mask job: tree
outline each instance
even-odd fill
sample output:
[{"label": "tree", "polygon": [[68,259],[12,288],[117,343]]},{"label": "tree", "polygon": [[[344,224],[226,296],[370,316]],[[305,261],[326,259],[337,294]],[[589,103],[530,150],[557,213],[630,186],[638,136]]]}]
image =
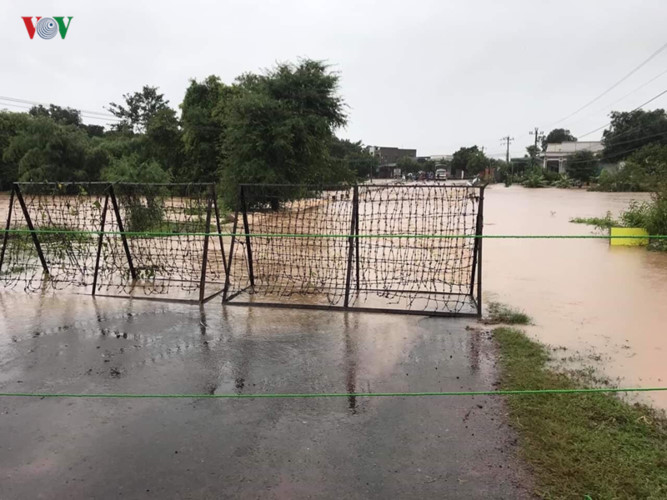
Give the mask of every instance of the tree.
[{"label": "tree", "polygon": [[350,169],[355,172],[357,178],[371,178],[373,177],[379,163],[377,158],[370,154],[363,145],[361,141],[354,142],[333,136],[329,149],[329,154],[333,161],[337,161],[341,164],[341,168],[345,167]]},{"label": "tree", "polygon": [[164,171],[169,172],[180,181],[190,181],[190,180],[181,167],[183,163],[183,151],[182,132],[175,111],[170,108],[163,108],[156,112],[154,116],[150,118],[146,128],[145,138],[146,142],[146,157],[158,163]]},{"label": "tree", "polygon": [[490,165],[490,161],[476,145],[468,148],[463,147],[454,153],[451,164],[453,170],[463,170],[466,176],[474,176],[484,171]]},{"label": "tree", "polygon": [[629,112],[612,112],[610,127],[603,132],[603,160],[610,162],[617,162],[624,159],[640,148],[650,143],[667,144],[667,116],[662,108],[651,111],[637,110]]},{"label": "tree", "polygon": [[335,129],[347,123],[342,98],[337,94],[338,76],[328,71],[327,66],[320,61],[304,60],[297,65],[281,64],[264,75],[247,74],[237,79],[236,88],[218,107],[223,126],[221,137],[221,156],[223,187],[230,203],[235,196],[238,183],[302,183],[325,184],[354,179],[353,173],[348,167],[333,159],[329,153]]},{"label": "tree", "polygon": [[103,180],[111,182],[155,183],[164,183],[171,182],[172,178],[170,174],[157,162],[153,160],[142,161],[138,154],[132,154],[131,155],[112,159],[109,164],[102,172],[101,176]]},{"label": "tree", "polygon": [[56,105],[50,104],[48,108],[46,108],[42,105],[34,106],[29,110],[29,115],[36,117],[46,117],[50,118],[57,123],[63,125],[73,125],[78,127],[82,125],[80,113],[79,111],[71,108],[63,108]]},{"label": "tree", "polygon": [[89,137],[103,137],[103,136],[105,132],[104,127],[99,125],[85,125],[85,124],[81,126],[86,130],[86,131]]},{"label": "tree", "polygon": [[142,133],[145,131],[149,121],[157,112],[168,107],[168,101],[165,100],[163,94],[157,94],[158,87],[144,86],[141,92],[135,92],[132,94],[124,94],[125,105],[121,105],[111,102],[108,109],[112,114],[121,119],[120,123],[113,126],[116,130],[125,130],[129,132]]},{"label": "tree", "polygon": [[104,133],[104,127],[99,125],[87,125],[82,122],[80,111],[69,107],[64,108],[50,103],[48,108],[41,105],[33,106],[28,113],[34,117],[46,117],[61,125],[71,125],[83,129],[91,137],[101,137]]},{"label": "tree", "polygon": [[58,125],[51,118],[39,117],[30,121],[27,126],[11,139],[4,156],[7,161],[18,163],[19,181],[90,181],[97,180],[100,170],[108,163],[108,156],[99,148],[93,148],[88,137],[83,130],[70,126]]},{"label": "tree", "polygon": [[531,166],[536,164],[537,162],[537,157],[539,153],[540,152],[538,147],[533,145],[526,147],[527,155],[530,159],[530,162]]},{"label": "tree", "polygon": [[667,145],[655,144],[649,144],[631,154],[626,160],[622,168],[616,172],[603,171],[600,175],[598,189],[604,191],[642,191],[667,192]]},{"label": "tree", "polygon": [[597,175],[598,165],[598,160],[591,151],[579,151],[568,157],[566,164],[566,169],[567,173],[570,178],[584,182],[589,182],[591,178]]},{"label": "tree", "polygon": [[21,132],[26,127],[32,118],[27,113],[0,112],[0,191],[9,189],[13,183],[19,180],[19,170],[18,159],[6,153],[13,138]]},{"label": "tree", "polygon": [[193,79],[186,91],[184,99],[181,105],[185,164],[185,171],[175,176],[181,180],[206,182],[217,181],[219,177],[219,145],[222,140],[223,124],[217,113],[222,109],[222,101],[233,89],[222,83],[217,76],[211,75],[200,83]]},{"label": "tree", "polygon": [[403,175],[409,173],[416,174],[420,170],[424,170],[415,158],[405,156],[398,159],[396,166],[400,168]]},{"label": "tree", "polygon": [[542,150],[546,152],[547,144],[552,143],[572,142],[576,142],[577,138],[572,135],[568,129],[558,128],[554,129],[542,139]]}]

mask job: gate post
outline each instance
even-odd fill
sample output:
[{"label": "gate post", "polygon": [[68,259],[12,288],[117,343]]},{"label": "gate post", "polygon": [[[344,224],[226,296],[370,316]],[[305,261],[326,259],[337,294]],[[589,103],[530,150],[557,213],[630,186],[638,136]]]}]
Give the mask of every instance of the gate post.
[{"label": "gate post", "polygon": [[484,197],[484,192],[485,186],[481,186],[480,190],[478,210],[473,255],[473,266],[472,270],[470,295],[474,297],[475,291],[474,287],[475,283],[475,276],[477,279],[477,292],[476,296],[477,308],[477,316],[482,317],[482,257],[483,235],[483,219]]},{"label": "gate post", "polygon": [[358,188],[355,184],[353,194],[353,208],[350,226],[350,231],[348,241],[348,256],[346,274],[345,294],[344,303],[345,308],[349,308],[349,300],[351,280],[352,264],[352,259],[354,251],[355,229],[358,216]]},{"label": "gate post", "polygon": [[227,263],[224,248],[222,236],[222,231],[220,218],[220,214],[217,202],[217,194],[215,188],[215,184],[212,184],[212,189],[213,203],[214,211],[216,219],[216,225],[221,252],[221,255],[225,276],[228,272],[227,267]]},{"label": "gate post", "polygon": [[117,223],[120,233],[122,244],[127,258],[131,276],[133,280],[137,280],[137,275],[133,263],[129,247],[126,236],[124,230],[122,220],[119,209],[113,186],[113,183],[109,187],[109,193],[112,203],[113,208],[116,216]]},{"label": "gate post", "polygon": [[1,270],[8,241],[9,234],[9,230],[11,225],[11,219],[13,206],[14,196],[14,186],[12,186],[9,203],[8,213],[3,240],[2,248],[0,250],[0,272]]},{"label": "gate post", "polygon": [[207,265],[208,251],[211,216],[213,197],[212,189],[209,186],[209,194],[207,208],[205,227],[205,232],[203,252],[203,257],[200,281],[199,300],[200,304],[203,303],[205,294],[206,273]]},{"label": "gate post", "polygon": [[20,185],[16,184],[15,185],[16,194],[20,204],[36,249],[43,269],[46,275],[49,275],[48,267],[42,251],[40,243],[29,214],[19,186]]},{"label": "gate post", "polygon": [[100,234],[99,234],[97,251],[95,265],[93,281],[92,288],[92,296],[95,296],[96,292],[96,287],[98,278],[99,266],[101,254],[104,235],[105,223],[108,206],[109,197],[109,193],[108,188],[105,197],[104,205],[101,217]]},{"label": "gate post", "polygon": [[232,231],[232,234],[230,246],[230,251],[227,266],[226,265],[227,270],[223,292],[222,303],[227,302],[228,290],[230,285],[230,281],[232,269],[233,256],[234,252],[234,247],[236,240],[236,235],[238,224],[238,220],[240,200],[240,192],[237,197],[235,213]]},{"label": "gate post", "polygon": [[356,287],[357,291],[360,290],[360,264],[359,260],[360,254],[359,250],[360,246],[359,229],[359,200],[358,185],[354,185],[354,194],[353,199],[357,198],[356,199],[356,206],[355,229],[356,240],[355,243],[355,250],[356,272]]},{"label": "gate post", "polygon": [[245,233],[246,237],[246,241],[248,260],[248,265],[250,285],[254,288],[254,276],[253,263],[251,243],[249,226],[247,214],[247,209],[245,197],[245,186],[241,184],[240,191],[240,198],[242,206],[242,213]]}]

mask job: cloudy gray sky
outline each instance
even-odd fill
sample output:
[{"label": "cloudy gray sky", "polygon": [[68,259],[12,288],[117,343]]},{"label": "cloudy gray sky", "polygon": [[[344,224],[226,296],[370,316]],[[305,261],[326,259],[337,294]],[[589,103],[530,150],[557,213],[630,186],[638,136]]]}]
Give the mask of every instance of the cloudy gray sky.
[{"label": "cloudy gray sky", "polygon": [[[55,104],[100,112],[111,101],[146,84],[159,86],[174,107],[180,103],[189,79],[217,74],[227,83],[243,72],[258,72],[279,62],[305,57],[327,60],[341,76],[340,91],[349,106],[349,124],[339,135],[369,144],[418,148],[418,154],[448,154],[463,146],[477,144],[493,155],[504,154],[499,139],[507,134],[516,138],[510,151],[517,156],[532,140],[527,131],[536,126],[546,130],[562,125],[578,136],[605,124],[610,109],[630,110],[666,89],[667,50],[661,53],[606,96],[573,117],[559,121],[604,91],[667,42],[667,1],[589,0],[493,0],[427,1],[311,0],[127,1],[64,1],[3,2],[0,6],[0,96]],[[74,16],[66,39],[29,39],[21,16]],[[644,108],[667,106],[667,94]],[[0,100],[0,108],[21,110]],[[584,138],[598,139],[601,131]]]}]

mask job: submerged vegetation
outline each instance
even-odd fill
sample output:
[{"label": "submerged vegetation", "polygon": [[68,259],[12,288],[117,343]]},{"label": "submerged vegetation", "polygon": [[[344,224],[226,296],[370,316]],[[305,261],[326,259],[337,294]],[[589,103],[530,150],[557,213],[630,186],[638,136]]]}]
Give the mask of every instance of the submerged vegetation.
[{"label": "submerged vegetation", "polygon": [[[629,498],[658,499],[667,497],[667,420],[664,415],[643,405],[628,403],[611,394],[601,393],[542,394],[513,396],[507,398],[511,423],[518,433],[520,452],[531,468],[537,482],[537,495],[544,498],[589,498],[596,499]],[[559,372],[549,367],[550,356],[545,347],[528,339],[520,330],[503,326],[493,331],[500,350],[501,376],[500,382],[502,390],[575,389],[583,387],[586,380]]]},{"label": "submerged vegetation", "polygon": [[[608,229],[612,227],[633,227],[645,229],[649,235],[667,235],[667,191],[654,194],[652,201],[644,202],[632,201],[627,209],[621,213],[619,220],[614,219],[610,211],[604,218],[595,217],[585,218],[573,218],[569,222],[592,225],[600,229]],[[649,244],[649,249],[667,251],[667,240],[663,239],[652,239]]]},{"label": "submerged vegetation", "polygon": [[489,315],[484,321],[487,324],[525,325],[531,324],[531,319],[526,313],[514,309],[506,305],[496,302],[491,302],[488,307]]},{"label": "submerged vegetation", "polygon": [[579,217],[570,219],[570,222],[580,224],[585,224],[594,226],[600,229],[608,229],[612,227],[618,227],[622,225],[621,222],[614,219],[610,211],[609,210],[604,218],[597,217],[581,218]]}]

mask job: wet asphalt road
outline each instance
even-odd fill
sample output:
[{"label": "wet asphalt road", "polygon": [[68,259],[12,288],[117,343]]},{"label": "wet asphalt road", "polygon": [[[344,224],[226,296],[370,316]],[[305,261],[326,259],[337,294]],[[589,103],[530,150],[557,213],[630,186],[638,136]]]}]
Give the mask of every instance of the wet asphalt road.
[{"label": "wet asphalt road", "polygon": [[[502,400],[485,397],[358,398],[322,399],[38,399],[0,398],[0,498],[493,498],[526,498],[529,480],[515,457],[514,437],[504,422]],[[77,296],[43,297],[14,293],[0,295],[0,392],[139,393],[181,393],[408,392],[491,389],[496,375],[491,342],[484,333],[466,330],[466,321],[373,314],[240,308],[211,303],[204,308]]]}]

